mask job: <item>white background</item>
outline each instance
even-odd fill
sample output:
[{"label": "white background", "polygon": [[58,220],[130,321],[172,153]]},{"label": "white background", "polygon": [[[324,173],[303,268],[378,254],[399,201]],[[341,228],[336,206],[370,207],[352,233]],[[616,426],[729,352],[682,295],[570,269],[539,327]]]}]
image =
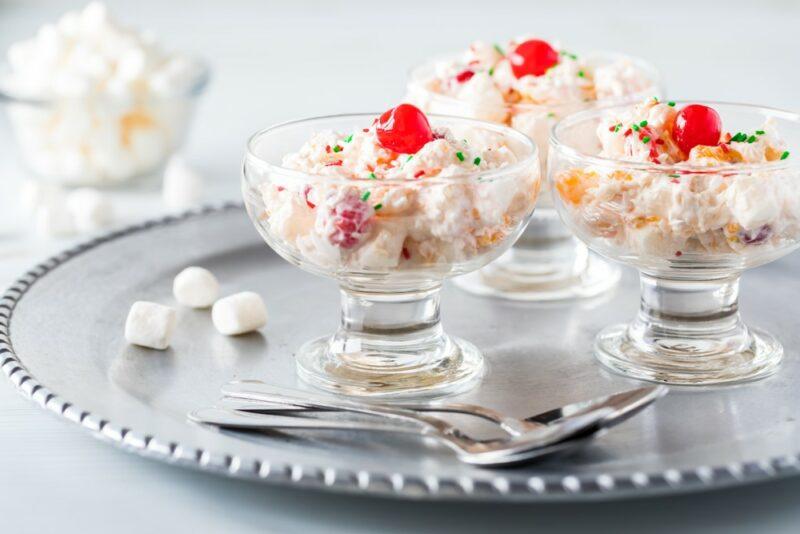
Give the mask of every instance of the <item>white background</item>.
[{"label": "white background", "polygon": [[[799,109],[800,3],[789,1],[672,2],[648,0],[613,2],[563,0],[471,3],[466,1],[209,1],[128,0],[110,2],[113,12],[124,22],[154,30],[170,48],[196,52],[212,63],[213,81],[201,104],[184,154],[209,182],[206,200],[237,199],[240,160],[247,135],[260,128],[290,118],[353,111],[376,111],[392,106],[402,95],[407,70],[427,57],[464,48],[472,39],[497,40],[524,33],[535,33],[576,51],[596,49],[626,52],[648,59],[661,70],[669,97],[747,102]],[[21,398],[0,379],[0,532],[154,532],[158,531],[227,532],[361,532],[423,530],[472,532],[553,529],[620,532],[671,531],[684,524],[709,532],[759,531],[796,532],[800,523],[800,481],[792,480],[700,495],[609,504],[519,506],[431,504],[336,496],[270,488],[176,469],[134,457],[92,440],[75,428],[55,420]],[[68,245],[29,237],[25,218],[15,211],[16,189],[23,178],[4,121],[0,120],[0,285],[5,285],[35,261]],[[42,22],[55,20],[64,10],[81,6],[81,2],[0,2],[0,49],[33,33]],[[161,212],[156,192],[114,193],[122,223]]]}]

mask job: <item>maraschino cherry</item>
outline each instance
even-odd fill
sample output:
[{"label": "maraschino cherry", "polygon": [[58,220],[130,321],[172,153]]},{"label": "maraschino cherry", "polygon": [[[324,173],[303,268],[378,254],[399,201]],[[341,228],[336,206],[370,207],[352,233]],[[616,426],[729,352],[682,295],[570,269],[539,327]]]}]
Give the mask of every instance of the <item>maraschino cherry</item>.
[{"label": "maraschino cherry", "polygon": [[517,79],[527,75],[540,76],[544,74],[547,70],[557,64],[559,60],[559,53],[554,49],[546,41],[535,39],[531,39],[520,44],[509,54],[508,58],[510,62],[513,73]]},{"label": "maraschino cherry", "polygon": [[416,153],[426,144],[434,139],[432,130],[425,114],[415,106],[408,104],[402,104],[383,113],[377,121],[376,130],[378,141],[382,147],[399,153],[410,154]]},{"label": "maraschino cherry", "polygon": [[696,104],[686,106],[679,111],[676,116],[672,134],[673,138],[680,149],[687,154],[696,146],[700,145],[707,146],[713,146],[719,143],[722,130],[722,121],[716,110],[707,106]]}]

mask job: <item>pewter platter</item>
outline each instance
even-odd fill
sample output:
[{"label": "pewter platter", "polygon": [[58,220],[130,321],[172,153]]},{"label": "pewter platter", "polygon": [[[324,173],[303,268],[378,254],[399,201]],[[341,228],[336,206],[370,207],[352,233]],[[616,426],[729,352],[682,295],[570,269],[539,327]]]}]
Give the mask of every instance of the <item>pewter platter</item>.
[{"label": "pewter platter", "polygon": [[[9,288],[0,302],[0,365],[15,386],[40,405],[114,445],[164,462],[275,484],[422,499],[571,500],[660,494],[709,489],[794,474],[800,469],[800,363],[797,359],[800,337],[796,316],[800,254],[744,275],[742,303],[746,319],[773,331],[786,346],[786,361],[777,375],[757,383],[706,389],[676,389],[650,409],[599,438],[582,451],[521,468],[490,470],[460,465],[449,452],[430,444],[390,435],[249,435],[219,432],[186,422],[186,411],[213,403],[222,384],[236,378],[255,378],[285,386],[304,387],[296,382],[292,352],[304,340],[332,331],[337,326],[338,292],[333,282],[306,274],[277,257],[263,244],[240,207],[231,205],[145,223],[98,239],[64,253],[32,269]],[[634,382],[606,373],[588,352],[593,334],[611,321],[630,319],[638,304],[635,274],[626,273],[617,291],[605,299],[581,304],[536,306],[477,298],[449,286],[442,297],[445,327],[484,348],[489,369],[480,387],[462,398],[523,416],[568,402],[635,386]],[[181,310],[173,348],[163,353],[127,346],[121,334],[129,305],[137,299],[171,303],[172,276],[191,263],[205,266],[217,273],[224,293],[248,289],[262,293],[270,310],[270,323],[261,333],[231,339],[215,333],[207,311]]]}]

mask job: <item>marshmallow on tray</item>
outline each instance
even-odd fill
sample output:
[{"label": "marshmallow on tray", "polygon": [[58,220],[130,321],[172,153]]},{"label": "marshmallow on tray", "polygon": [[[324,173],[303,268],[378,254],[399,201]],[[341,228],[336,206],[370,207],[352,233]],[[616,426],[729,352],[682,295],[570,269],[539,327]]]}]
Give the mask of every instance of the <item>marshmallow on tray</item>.
[{"label": "marshmallow on tray", "polygon": [[214,325],[219,332],[226,335],[238,335],[254,331],[266,325],[267,319],[267,312],[266,307],[261,297],[253,292],[245,291],[217,300],[212,309],[212,320]]},{"label": "marshmallow on tray", "polygon": [[68,210],[63,202],[49,201],[40,205],[35,209],[34,216],[34,226],[35,232],[38,236],[46,238],[57,237],[68,237],[74,235],[76,230],[74,221],[71,214]]},{"label": "marshmallow on tray", "polygon": [[125,327],[125,338],[128,343],[159,350],[164,350],[169,347],[176,323],[176,312],[173,308],[152,302],[137,301],[132,306],[128,315]]},{"label": "marshmallow on tray", "polygon": [[70,212],[75,223],[76,229],[80,232],[94,232],[110,225],[113,219],[113,207],[108,195],[97,190],[89,188],[83,188],[72,191],[68,194],[66,200],[67,207]]},{"label": "marshmallow on tray", "polygon": [[58,186],[51,184],[43,183],[37,180],[27,180],[20,186],[19,197],[20,207],[28,214],[34,214],[39,207],[45,204],[53,202],[59,202],[63,200],[64,194],[63,190]]},{"label": "marshmallow on tray", "polygon": [[202,199],[202,180],[199,174],[190,168],[181,156],[173,156],[169,161],[165,169],[163,181],[162,197],[167,208],[174,210],[181,210],[190,208],[200,203]]},{"label": "marshmallow on tray", "polygon": [[173,293],[177,301],[183,305],[194,308],[206,308],[211,306],[216,300],[219,294],[219,284],[215,276],[209,271],[201,267],[191,266],[181,271],[175,278],[173,284]]}]

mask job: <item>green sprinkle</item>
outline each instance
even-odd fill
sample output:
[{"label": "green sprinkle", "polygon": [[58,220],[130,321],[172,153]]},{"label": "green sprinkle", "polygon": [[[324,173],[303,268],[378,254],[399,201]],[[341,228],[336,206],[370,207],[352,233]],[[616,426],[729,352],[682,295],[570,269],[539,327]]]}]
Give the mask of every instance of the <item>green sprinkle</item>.
[{"label": "green sprinkle", "polygon": [[489,76],[492,76],[494,72],[494,67],[491,67],[488,71]]},{"label": "green sprinkle", "polygon": [[784,151],[781,155],[780,159],[783,160],[787,159],[789,156],[789,151]]},{"label": "green sprinkle", "polygon": [[761,130],[756,130],[755,133],[757,135],[764,135],[765,133],[765,131]]},{"label": "green sprinkle", "polygon": [[653,96],[652,98],[654,102],[658,103],[659,101],[658,97],[657,96]]},{"label": "green sprinkle", "polygon": [[414,155],[409,155],[407,159],[406,158],[406,162],[408,162],[412,160],[413,156]]},{"label": "green sprinkle", "polygon": [[633,124],[632,127],[633,130],[638,132],[639,130],[640,132],[640,128],[637,124]]},{"label": "green sprinkle", "polygon": [[640,128],[641,127],[646,127],[648,125],[648,121],[646,120],[644,120],[639,123]]},{"label": "green sprinkle", "polygon": [[353,138],[353,134],[350,134],[349,136],[344,139],[345,144],[346,143],[350,143],[351,142]]},{"label": "green sprinkle", "polygon": [[369,176],[369,178],[375,180],[373,179],[377,179],[377,177],[374,172],[371,172]]},{"label": "green sprinkle", "polygon": [[556,116],[554,112],[549,112],[548,114],[547,112],[547,117],[550,118],[555,118],[555,116]]},{"label": "green sprinkle", "polygon": [[670,174],[667,176],[674,178],[678,178],[681,176],[678,174]]},{"label": "green sprinkle", "polygon": [[666,104],[671,107],[675,107],[676,103],[674,101],[670,101]]},{"label": "green sprinkle", "polygon": [[458,152],[457,151],[456,156],[459,160],[463,162],[465,159],[465,158],[462,152]]},{"label": "green sprinkle", "polygon": [[756,142],[757,138],[755,135],[751,135],[751,136],[747,138],[747,142],[750,143]]},{"label": "green sprinkle", "polygon": [[382,203],[379,203],[374,206],[374,210],[376,211],[380,210],[383,206],[382,207]]},{"label": "green sprinkle", "polygon": [[479,166],[481,162],[481,158],[480,157],[476,157],[473,161],[474,165]]},{"label": "green sprinkle", "polygon": [[371,194],[372,193],[368,190],[366,191],[365,191],[361,197],[361,200],[364,201],[368,200]]},{"label": "green sprinkle", "polygon": [[343,150],[341,146],[337,145],[333,147],[333,152],[336,153],[341,152]]},{"label": "green sprinkle", "polygon": [[731,138],[731,142],[743,142],[747,140],[747,135],[743,133],[739,132],[738,132]]},{"label": "green sprinkle", "polygon": [[585,77],[585,74],[583,70],[579,70],[581,71],[578,71],[578,77],[582,77],[581,78]]},{"label": "green sprinkle", "polygon": [[505,56],[505,52],[499,44],[496,43],[493,45],[495,50],[501,55]]},{"label": "green sprinkle", "polygon": [[563,50],[559,53],[563,56],[565,56],[573,60],[577,60],[577,55],[573,53],[568,52],[568,51]]},{"label": "green sprinkle", "polygon": [[643,136],[642,142],[646,144],[650,141],[651,138],[649,136],[645,136],[644,138]]},{"label": "green sprinkle", "polygon": [[622,123],[618,123],[618,124],[614,126],[614,133],[616,133],[621,129],[622,125]]}]

